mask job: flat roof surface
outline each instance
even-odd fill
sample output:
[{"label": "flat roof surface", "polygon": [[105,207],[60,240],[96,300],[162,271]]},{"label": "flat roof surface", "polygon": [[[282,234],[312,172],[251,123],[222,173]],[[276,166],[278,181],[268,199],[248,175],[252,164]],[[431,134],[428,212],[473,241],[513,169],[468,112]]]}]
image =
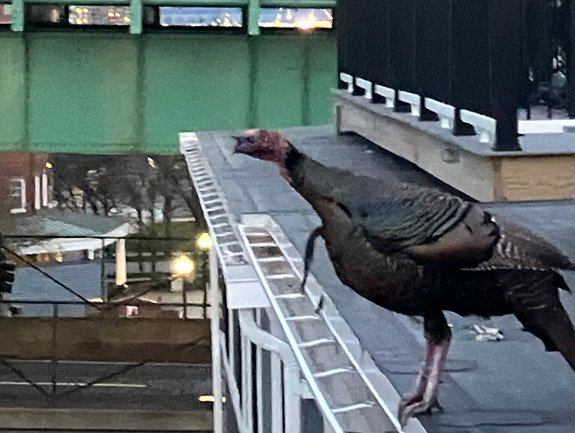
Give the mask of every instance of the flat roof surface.
[{"label": "flat roof surface", "polygon": [[[454,335],[445,376],[438,395],[445,412],[419,416],[429,433],[573,433],[575,429],[575,374],[559,354],[545,352],[542,343],[530,334],[523,331],[518,321],[511,316],[486,320],[473,317],[463,318],[448,312],[448,319],[453,328]],[[281,178],[275,165],[232,153],[234,142],[229,133],[198,133],[204,156],[208,159],[234,214],[263,213],[272,215],[302,255],[307,235],[320,223],[312,208]],[[423,354],[424,342],[421,320],[392,313],[364,299],[342,284],[336,277],[322,242],[318,242],[317,256],[311,270],[376,363],[402,394],[412,390]],[[297,147],[313,158],[327,165],[347,169],[355,173],[378,178],[391,178],[454,190],[406,161],[355,135],[336,136],[333,127],[301,127],[283,131]],[[551,241],[575,259],[575,200],[550,202],[485,204],[498,215],[524,225]],[[478,341],[472,328],[475,323],[499,328],[505,338],[500,341]],[[575,297],[562,294],[562,299],[571,316],[575,316]],[[566,273],[566,280],[575,290],[575,273]]]}]

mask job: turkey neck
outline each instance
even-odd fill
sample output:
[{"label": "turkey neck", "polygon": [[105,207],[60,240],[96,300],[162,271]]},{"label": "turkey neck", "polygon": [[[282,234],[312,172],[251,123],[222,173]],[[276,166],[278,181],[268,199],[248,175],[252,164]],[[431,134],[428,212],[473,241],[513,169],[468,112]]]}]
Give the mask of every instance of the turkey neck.
[{"label": "turkey neck", "polygon": [[291,185],[297,191],[308,201],[322,217],[322,214],[316,205],[323,207],[321,203],[317,203],[324,201],[333,202],[333,191],[345,181],[345,177],[352,175],[348,172],[343,170],[327,167],[312,159],[298,150],[291,144],[285,160],[280,165],[280,170],[282,174]]},{"label": "turkey neck", "polygon": [[329,242],[331,248],[337,249],[346,247],[346,245],[338,245],[343,242],[347,244],[347,240],[354,230],[348,215],[334,200],[333,192],[344,183],[346,177],[353,176],[348,171],[327,167],[314,160],[291,146],[283,164],[280,165],[280,170],[293,188],[312,206],[322,221],[323,225],[321,232],[322,236]]}]

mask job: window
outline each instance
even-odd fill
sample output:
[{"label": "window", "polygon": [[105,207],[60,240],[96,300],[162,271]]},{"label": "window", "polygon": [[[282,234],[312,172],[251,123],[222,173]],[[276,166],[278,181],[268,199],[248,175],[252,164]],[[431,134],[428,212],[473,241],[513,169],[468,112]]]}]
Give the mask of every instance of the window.
[{"label": "window", "polygon": [[7,25],[11,24],[12,20],[11,12],[12,6],[13,5],[7,4],[0,4],[0,25]]},{"label": "window", "polygon": [[227,7],[159,7],[159,24],[163,27],[175,26],[180,27],[224,27],[241,28],[243,24],[243,16],[241,8]]},{"label": "window", "polygon": [[14,214],[15,213],[26,213],[26,181],[22,178],[11,178],[10,181],[10,212]]},{"label": "window", "polygon": [[73,6],[75,5],[69,7],[69,15],[68,19],[70,24],[75,25],[115,26],[125,26],[129,25],[131,20],[130,15],[130,8],[125,6]]},{"label": "window", "polygon": [[305,31],[309,31],[317,29],[329,29],[333,28],[333,13],[331,9],[297,8],[262,8],[260,13],[259,26],[265,28],[296,28]]},{"label": "window", "polygon": [[84,26],[107,27],[128,26],[131,20],[130,15],[130,8],[126,6],[102,5],[104,6],[82,5],[72,5],[68,6],[62,5],[37,4],[27,5],[26,19],[28,24],[39,27],[52,26],[70,26],[75,27]]},{"label": "window", "polygon": [[66,23],[66,9],[64,6],[54,5],[44,5],[28,4],[25,17],[27,24],[43,26],[51,26]]}]

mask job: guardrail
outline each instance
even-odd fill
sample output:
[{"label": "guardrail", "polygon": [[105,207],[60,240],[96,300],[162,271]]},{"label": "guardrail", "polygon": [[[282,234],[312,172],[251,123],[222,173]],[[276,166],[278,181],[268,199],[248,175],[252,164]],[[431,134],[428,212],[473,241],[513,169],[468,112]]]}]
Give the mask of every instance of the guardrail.
[{"label": "guardrail", "polygon": [[399,2],[388,0],[342,0],[338,7],[338,42],[340,83],[355,95],[363,95],[374,102],[384,102],[397,112],[410,112],[423,121],[442,119],[443,126],[457,135],[478,135],[480,140],[502,151],[519,150],[518,133],[518,108],[526,110],[525,118],[530,119],[533,104],[546,104],[550,118],[554,108],[563,108],[570,117],[575,117],[575,4],[571,2],[537,2],[522,0],[407,0]]},{"label": "guardrail", "polygon": [[[200,275],[207,265],[207,252],[198,250],[195,246],[189,248],[194,250],[186,253],[171,251],[169,244],[167,254],[164,248],[147,253],[137,252],[130,256],[126,251],[126,242],[193,242],[193,238],[148,236],[135,235],[127,236],[30,235],[3,235],[9,244],[0,243],[0,250],[5,251],[12,262],[32,269],[48,281],[54,288],[63,291],[59,293],[34,293],[35,298],[28,298],[30,293],[19,294],[3,293],[0,299],[0,306],[27,307],[37,306],[36,312],[23,312],[27,315],[48,316],[74,310],[74,316],[83,316],[87,310],[83,311],[79,307],[83,304],[91,307],[91,311],[105,312],[125,306],[131,306],[135,317],[138,304],[142,310],[179,308],[183,318],[189,318],[188,313],[194,313],[193,318],[206,318],[207,310],[209,306],[207,302],[207,286],[201,284],[192,291],[183,280],[203,282]],[[57,267],[93,263],[99,265],[100,291],[100,300],[94,292],[90,297],[81,287],[74,287],[62,278],[62,273],[50,271]],[[193,271],[188,275],[178,275],[172,268],[176,260],[182,255],[188,260],[195,262]],[[180,295],[169,293],[170,298],[177,300],[170,302],[163,301],[158,293],[170,287],[176,280],[179,284]],[[116,242],[115,266],[110,267],[105,248]],[[52,259],[54,268],[36,259],[40,256],[53,257],[59,255],[57,260]],[[134,263],[132,267],[146,265],[151,269],[147,272],[130,270],[128,266]],[[109,287],[117,299],[107,303]],[[93,254],[91,258],[77,259],[89,250]],[[32,253],[27,250],[42,251],[51,249],[55,251],[42,254]],[[73,246],[62,247],[62,243],[70,241],[75,242]],[[7,315],[8,309],[0,309],[0,315]],[[45,241],[54,243],[49,248],[42,243]],[[99,248],[100,254],[97,258],[93,248]],[[42,281],[35,281],[36,286],[42,286]],[[66,306],[57,313],[58,306]],[[56,254],[60,247],[65,252]],[[87,244],[86,241],[95,241],[95,244]],[[148,296],[151,292],[155,293],[155,297]],[[116,281],[115,285],[110,283],[110,279]],[[200,298],[200,303],[193,299]],[[26,284],[20,281],[20,286]]]}]

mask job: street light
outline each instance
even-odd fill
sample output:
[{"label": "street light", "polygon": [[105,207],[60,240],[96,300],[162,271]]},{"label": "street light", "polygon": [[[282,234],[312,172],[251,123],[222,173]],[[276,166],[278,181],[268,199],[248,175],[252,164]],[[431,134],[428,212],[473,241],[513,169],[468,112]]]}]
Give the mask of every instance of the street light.
[{"label": "street light", "polygon": [[190,279],[194,276],[195,268],[195,263],[190,257],[184,254],[181,254],[172,261],[171,265],[172,281],[171,285],[173,290],[182,290],[183,314],[183,318],[187,320],[187,302],[186,289],[184,281],[186,279]]},{"label": "street light", "polygon": [[209,233],[205,232],[204,232],[197,238],[196,243],[196,245],[199,249],[203,251],[207,251],[211,249],[213,245],[213,243]]},{"label": "street light", "polygon": [[173,277],[188,278],[192,276],[195,270],[195,264],[193,260],[189,257],[187,255],[181,254],[172,261],[171,266],[171,270]]}]

